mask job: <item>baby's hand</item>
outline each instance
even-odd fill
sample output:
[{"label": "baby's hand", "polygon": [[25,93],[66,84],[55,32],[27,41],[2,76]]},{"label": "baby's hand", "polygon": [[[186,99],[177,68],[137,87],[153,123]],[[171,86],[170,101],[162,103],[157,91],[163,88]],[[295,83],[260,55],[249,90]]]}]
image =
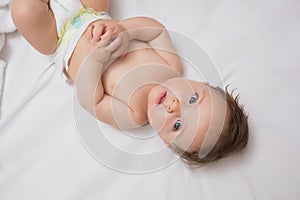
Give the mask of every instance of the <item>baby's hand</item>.
[{"label": "baby's hand", "polygon": [[121,40],[121,45],[113,52],[112,57],[113,58],[117,58],[126,54],[129,42],[129,36],[127,30],[121,25],[117,23],[113,25],[115,28],[114,32],[113,33],[115,37],[119,37]]},{"label": "baby's hand", "polygon": [[117,36],[118,37],[113,37],[113,33],[115,29],[115,26],[108,26],[102,25],[98,28],[97,33],[98,37],[94,37],[96,36],[94,27],[87,29],[88,33],[89,34],[94,38],[98,38],[97,46],[93,49],[91,53],[88,57],[88,59],[92,59],[95,61],[103,64],[109,60],[116,58],[115,56],[119,54],[120,53],[114,53],[118,51],[121,45],[122,41],[121,37]]}]

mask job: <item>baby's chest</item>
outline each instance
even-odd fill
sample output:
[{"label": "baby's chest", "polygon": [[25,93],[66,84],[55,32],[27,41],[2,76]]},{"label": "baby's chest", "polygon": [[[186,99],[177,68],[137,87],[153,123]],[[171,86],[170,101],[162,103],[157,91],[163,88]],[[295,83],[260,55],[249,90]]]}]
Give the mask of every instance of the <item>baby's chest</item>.
[{"label": "baby's chest", "polygon": [[155,51],[151,49],[144,43],[135,43],[134,47],[139,50],[135,50],[132,46],[130,52],[124,57],[119,59],[110,65],[105,71],[102,76],[102,82],[104,89],[105,93],[109,95],[117,98],[125,102],[129,103],[130,101],[139,102],[144,102],[148,91],[151,85],[161,83],[175,75],[174,72],[167,64]]}]

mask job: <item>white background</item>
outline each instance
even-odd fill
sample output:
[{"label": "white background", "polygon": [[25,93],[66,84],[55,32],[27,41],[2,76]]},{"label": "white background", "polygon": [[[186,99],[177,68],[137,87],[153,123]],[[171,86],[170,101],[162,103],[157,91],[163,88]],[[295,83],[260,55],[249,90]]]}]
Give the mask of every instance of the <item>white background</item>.
[{"label": "white background", "polygon": [[[249,115],[251,135],[248,147],[243,154],[231,157],[214,164],[195,170],[187,168],[180,160],[167,168],[153,173],[138,175],[121,173],[110,169],[97,162],[83,147],[77,134],[72,108],[73,88],[65,84],[56,67],[50,63],[47,57],[39,54],[17,33],[8,34],[5,48],[0,54],[1,59],[8,61],[0,124],[0,200],[29,199],[60,199],[64,200],[71,199],[179,199],[244,199],[273,199],[299,199],[300,172],[299,146],[300,80],[300,38],[300,3],[296,0],[250,0],[246,1],[232,0],[225,1],[213,0],[195,0],[183,1],[165,0],[161,1],[141,0],[112,0],[112,16],[118,19],[139,15],[151,16],[159,20],[168,28],[184,34],[203,46],[215,63],[225,84],[231,84],[230,89],[236,88]],[[181,46],[179,51],[186,51]]]}]

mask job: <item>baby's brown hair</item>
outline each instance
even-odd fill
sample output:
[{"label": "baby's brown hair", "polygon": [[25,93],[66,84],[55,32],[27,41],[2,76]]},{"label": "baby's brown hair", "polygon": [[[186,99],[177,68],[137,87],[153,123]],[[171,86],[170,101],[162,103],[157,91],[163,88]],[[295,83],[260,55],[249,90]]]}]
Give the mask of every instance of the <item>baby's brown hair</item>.
[{"label": "baby's brown hair", "polygon": [[198,151],[190,153],[176,148],[176,147],[172,149],[182,156],[180,157],[188,164],[194,167],[199,167],[205,164],[213,162],[228,156],[235,153],[239,152],[245,148],[248,142],[249,134],[248,120],[248,116],[245,111],[243,106],[239,104],[239,94],[234,99],[233,94],[233,90],[230,94],[228,91],[228,85],[225,90],[218,87],[208,86],[215,90],[222,96],[226,99],[227,105],[227,111],[226,115],[227,121],[224,126],[218,140],[210,152],[204,157],[200,157]]}]

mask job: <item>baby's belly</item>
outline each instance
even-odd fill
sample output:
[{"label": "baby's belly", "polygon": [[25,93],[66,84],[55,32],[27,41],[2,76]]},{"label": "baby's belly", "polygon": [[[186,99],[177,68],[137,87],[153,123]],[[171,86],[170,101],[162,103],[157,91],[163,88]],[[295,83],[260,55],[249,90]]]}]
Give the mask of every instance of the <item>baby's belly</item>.
[{"label": "baby's belly", "polygon": [[120,58],[111,64],[105,71],[102,76],[103,85],[105,93],[109,95],[113,96],[121,100],[130,104],[133,99],[135,103],[141,103],[145,102],[145,98],[141,99],[141,95],[146,95],[151,88],[155,84],[160,83],[170,78],[175,76],[174,70],[171,69],[167,64],[154,50],[149,47],[147,43],[138,41],[131,41],[130,46],[128,52],[124,57]]}]

